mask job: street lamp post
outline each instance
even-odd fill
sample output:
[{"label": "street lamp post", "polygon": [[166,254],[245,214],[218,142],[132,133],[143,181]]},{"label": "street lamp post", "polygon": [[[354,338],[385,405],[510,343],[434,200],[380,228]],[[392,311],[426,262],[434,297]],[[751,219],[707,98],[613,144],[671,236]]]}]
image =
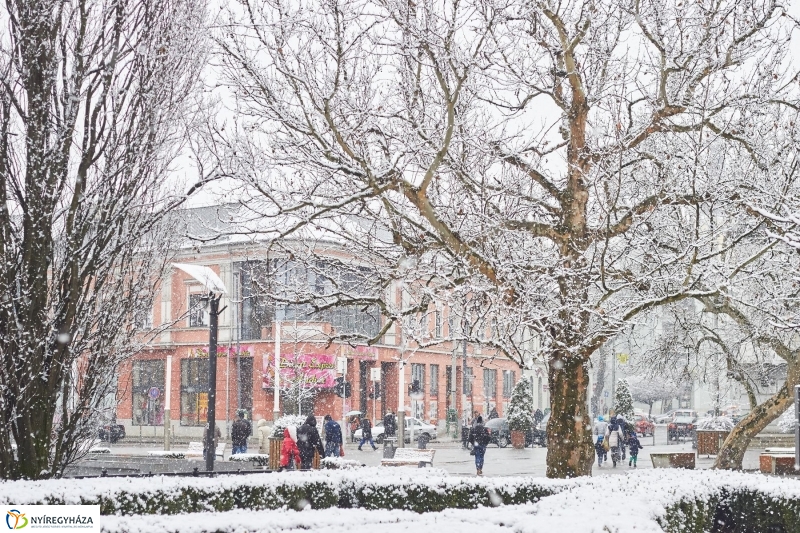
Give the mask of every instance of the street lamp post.
[{"label": "street lamp post", "polygon": [[204,445],[206,452],[206,470],[213,472],[216,448],[214,444],[216,429],[215,418],[217,373],[216,372],[218,325],[218,319],[220,312],[219,306],[222,295],[227,292],[223,282],[215,272],[207,267],[197,265],[174,263],[173,266],[183,271],[204,285],[208,292],[208,300],[210,308],[209,333],[209,383],[207,420],[208,428]]}]

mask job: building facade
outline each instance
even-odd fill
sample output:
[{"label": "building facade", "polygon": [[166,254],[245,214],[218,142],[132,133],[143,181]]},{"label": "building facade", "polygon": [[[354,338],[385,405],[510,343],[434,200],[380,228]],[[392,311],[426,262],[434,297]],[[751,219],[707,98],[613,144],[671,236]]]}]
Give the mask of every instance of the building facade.
[{"label": "building facade", "polygon": [[[241,408],[250,420],[272,420],[275,407],[275,352],[280,352],[279,413],[326,415],[341,419],[344,413],[359,411],[376,421],[388,411],[404,405],[406,413],[444,428],[449,409],[455,409],[456,418],[475,411],[486,415],[494,408],[501,416],[505,413],[513,385],[523,377],[523,371],[515,362],[474,345],[445,341],[421,349],[404,339],[398,325],[391,326],[374,346],[329,342],[334,332],[359,331],[368,334],[379,333],[386,321],[376,312],[344,306],[311,316],[295,307],[260,301],[253,288],[255,273],[252,249],[243,244],[214,244],[181,252],[176,261],[210,267],[220,276],[228,290],[220,304],[216,398],[216,419],[225,433]],[[179,269],[173,269],[161,286],[151,315],[144,320],[154,336],[149,349],[120,367],[117,394],[117,423],[124,424],[128,436],[163,437],[167,398],[172,436],[180,438],[201,436],[208,412],[209,334],[204,287]],[[425,319],[431,339],[450,337],[448,310],[440,308]],[[524,375],[532,382],[539,409],[550,405],[544,369],[530,368]],[[337,395],[336,386],[341,380],[349,384],[349,398]]]}]

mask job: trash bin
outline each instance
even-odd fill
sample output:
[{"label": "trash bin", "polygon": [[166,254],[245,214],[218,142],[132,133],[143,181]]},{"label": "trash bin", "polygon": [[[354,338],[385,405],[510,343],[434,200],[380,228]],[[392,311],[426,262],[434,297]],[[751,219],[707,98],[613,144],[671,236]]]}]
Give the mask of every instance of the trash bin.
[{"label": "trash bin", "polygon": [[383,458],[390,459],[394,458],[396,448],[395,446],[396,438],[385,438],[383,444]]}]

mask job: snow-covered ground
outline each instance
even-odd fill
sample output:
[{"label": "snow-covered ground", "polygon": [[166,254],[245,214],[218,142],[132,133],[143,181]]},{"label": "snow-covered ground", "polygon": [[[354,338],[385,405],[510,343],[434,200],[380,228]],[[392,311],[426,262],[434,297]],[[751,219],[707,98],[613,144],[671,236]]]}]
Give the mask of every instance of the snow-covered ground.
[{"label": "snow-covered ground", "polygon": [[[243,532],[258,531],[277,532],[324,531],[328,533],[343,533],[374,528],[384,533],[427,530],[439,533],[470,533],[519,532],[524,533],[655,532],[662,531],[657,519],[663,516],[668,508],[683,499],[692,500],[715,494],[721,489],[747,488],[767,494],[800,499],[800,481],[752,474],[710,471],[648,470],[616,476],[603,476],[566,481],[536,480],[557,493],[531,504],[462,510],[450,509],[444,511],[419,514],[410,511],[349,509],[285,509],[270,511],[235,510],[226,512],[207,512],[176,515],[103,516],[102,527],[105,532]],[[328,485],[359,481],[377,484],[408,483],[443,487],[467,483],[507,489],[517,484],[531,482],[531,477],[482,479],[454,477],[441,470],[395,468],[365,468],[353,471],[292,472],[243,476],[222,476],[212,479],[163,477],[66,480],[0,483],[0,505],[36,503],[51,495],[66,503],[78,503],[101,496],[112,497],[120,492],[143,495],[157,491],[164,495],[186,485],[211,491],[250,484],[271,485],[315,480]]]}]

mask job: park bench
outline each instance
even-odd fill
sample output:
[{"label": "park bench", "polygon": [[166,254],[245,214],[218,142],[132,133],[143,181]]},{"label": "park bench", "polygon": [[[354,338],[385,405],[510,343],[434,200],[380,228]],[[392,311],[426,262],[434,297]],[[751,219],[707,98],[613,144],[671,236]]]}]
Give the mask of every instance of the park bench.
[{"label": "park bench", "polygon": [[763,454],[759,455],[759,461],[760,471],[764,473],[780,475],[791,474],[796,474],[795,465],[795,448],[766,448]]},{"label": "park bench", "polygon": [[397,448],[393,458],[386,458],[381,461],[381,466],[416,466],[422,468],[429,464],[432,467],[433,458],[436,450],[432,449]]}]

